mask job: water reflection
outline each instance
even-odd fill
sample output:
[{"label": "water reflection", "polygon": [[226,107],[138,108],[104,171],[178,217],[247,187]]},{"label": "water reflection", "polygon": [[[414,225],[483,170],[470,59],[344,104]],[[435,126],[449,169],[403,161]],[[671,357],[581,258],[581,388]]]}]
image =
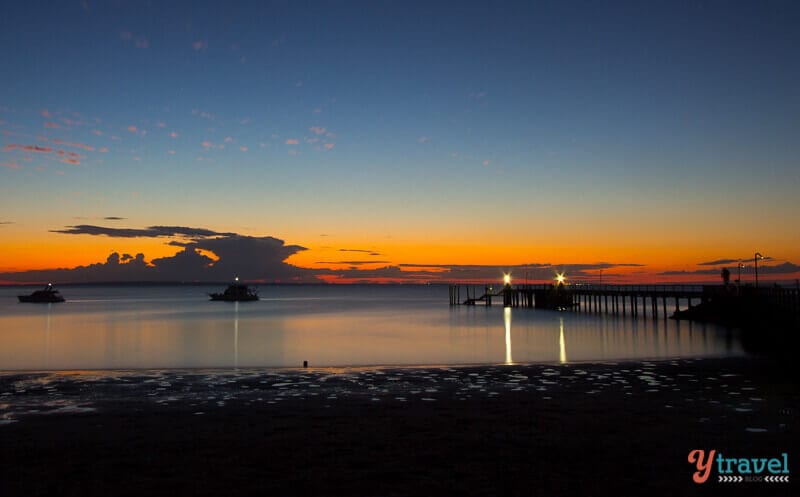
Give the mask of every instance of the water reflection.
[{"label": "water reflection", "polygon": [[509,365],[513,364],[512,356],[511,333],[511,315],[512,309],[509,307],[505,307],[503,311],[504,313],[505,339],[505,348],[506,352],[505,357],[505,364]]},{"label": "water reflection", "polygon": [[[433,288],[362,287],[358,288],[296,287],[269,287],[270,299],[246,304],[208,303],[201,288],[151,287],[144,289],[127,287],[71,288],[72,298],[66,304],[34,306],[16,305],[14,291],[0,290],[0,370],[24,369],[211,368],[300,366],[305,359],[315,366],[499,363],[590,361],[736,355],[743,354],[737,338],[716,327],[681,322],[516,308],[447,306]],[[566,351],[566,329],[570,336],[570,351]]]},{"label": "water reflection", "polygon": [[238,370],[239,358],[239,349],[238,351],[239,343],[239,303],[237,300],[234,304],[234,368]]}]

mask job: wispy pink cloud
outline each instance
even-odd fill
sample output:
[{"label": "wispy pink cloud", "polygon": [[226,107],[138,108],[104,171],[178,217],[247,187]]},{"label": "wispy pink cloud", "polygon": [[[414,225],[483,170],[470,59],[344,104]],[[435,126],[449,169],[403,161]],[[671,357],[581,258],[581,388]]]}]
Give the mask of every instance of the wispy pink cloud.
[{"label": "wispy pink cloud", "polygon": [[11,144],[7,144],[2,151],[7,152],[14,150],[22,150],[30,152],[43,153],[53,153],[53,147],[43,147],[35,145],[27,145]]},{"label": "wispy pink cloud", "polygon": [[139,36],[135,41],[134,46],[137,48],[141,49],[145,49],[149,48],[149,41],[147,38]]},{"label": "wispy pink cloud", "polygon": [[207,140],[206,140],[201,143],[201,144],[203,147],[207,149],[214,148],[214,144],[211,142]]},{"label": "wispy pink cloud", "polygon": [[60,161],[67,164],[76,165],[80,165],[80,161],[76,159],[68,158],[64,158]]},{"label": "wispy pink cloud", "polygon": [[491,161],[489,160],[484,160],[483,163],[484,166],[489,166],[491,163]]},{"label": "wispy pink cloud", "polygon": [[169,137],[173,138],[177,138],[178,137],[178,133],[173,131],[169,133]]},{"label": "wispy pink cloud", "polygon": [[97,136],[102,136],[103,134],[103,132],[95,129],[96,130],[92,130],[92,133],[96,135]]},{"label": "wispy pink cloud", "polygon": [[206,41],[199,40],[192,42],[192,47],[195,51],[199,51],[204,49],[208,46]]},{"label": "wispy pink cloud", "polygon": [[242,152],[246,152],[248,151],[248,147],[246,146],[241,146],[240,149]]},{"label": "wispy pink cloud", "polygon": [[51,116],[50,111],[49,113],[48,109],[44,109],[41,111],[41,115],[46,118],[50,118]]},{"label": "wispy pink cloud", "polygon": [[335,143],[328,143],[324,145],[324,147],[325,149],[330,150],[335,147]]},{"label": "wispy pink cloud", "polygon": [[54,122],[45,122],[43,127],[55,129],[60,128],[60,125]]},{"label": "wispy pink cloud", "polygon": [[176,151],[172,149],[171,149],[166,152],[170,155],[175,155]]},{"label": "wispy pink cloud", "polygon": [[231,143],[235,140],[231,137],[229,136],[225,138],[224,137],[224,142],[227,143]]},{"label": "wispy pink cloud", "polygon": [[138,128],[134,125],[130,125],[127,129],[128,131],[132,133],[136,133],[138,132]]},{"label": "wispy pink cloud", "polygon": [[132,33],[128,31],[121,31],[119,34],[120,39],[124,41],[130,41],[133,37]]},{"label": "wispy pink cloud", "polygon": [[73,142],[68,142],[58,139],[54,139],[52,143],[59,144],[79,148],[89,151],[94,151],[95,147],[86,144]]},{"label": "wispy pink cloud", "polygon": [[322,135],[326,133],[327,129],[323,127],[313,126],[309,129],[309,130],[318,135]]},{"label": "wispy pink cloud", "polygon": [[285,143],[287,145],[296,145],[300,142],[296,139],[290,139],[287,139]]},{"label": "wispy pink cloud", "polygon": [[423,144],[429,141],[429,137],[425,136],[420,136],[417,141],[422,144]]},{"label": "wispy pink cloud", "polygon": [[13,162],[0,162],[0,166],[1,165],[4,167],[12,169],[19,169],[20,167],[19,165],[12,161]]},{"label": "wispy pink cloud", "polygon": [[106,153],[110,150],[106,147],[101,147],[98,151],[98,152],[102,153]]},{"label": "wispy pink cloud", "polygon": [[164,128],[166,127],[166,123],[162,122],[159,122],[155,125],[159,128]]}]

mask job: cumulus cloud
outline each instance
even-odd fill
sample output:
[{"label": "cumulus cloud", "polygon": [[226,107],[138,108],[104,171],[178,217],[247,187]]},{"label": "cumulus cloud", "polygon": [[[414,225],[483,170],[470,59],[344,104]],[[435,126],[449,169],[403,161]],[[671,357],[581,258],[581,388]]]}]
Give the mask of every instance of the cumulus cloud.
[{"label": "cumulus cloud", "polygon": [[172,241],[170,245],[182,247],[175,255],[154,259],[148,263],[143,254],[132,255],[113,252],[104,262],[68,269],[39,270],[14,273],[0,273],[0,279],[7,281],[32,282],[41,281],[68,282],[183,281],[230,281],[235,275],[247,280],[271,282],[318,282],[310,270],[296,267],[285,262],[286,258],[306,248],[296,245],[287,245],[282,240],[271,237],[253,237],[229,233],[221,234],[201,228],[171,227],[152,227],[144,229],[119,229],[84,226],[71,230],[71,234],[99,234],[126,238],[134,236],[171,236],[177,234],[198,235],[186,242]]}]

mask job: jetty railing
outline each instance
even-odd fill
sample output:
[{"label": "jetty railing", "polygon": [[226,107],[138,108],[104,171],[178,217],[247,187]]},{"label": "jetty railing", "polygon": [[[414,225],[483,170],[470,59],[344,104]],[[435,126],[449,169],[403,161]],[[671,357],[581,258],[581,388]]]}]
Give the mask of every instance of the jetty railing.
[{"label": "jetty railing", "polygon": [[[552,308],[555,301],[558,308],[572,309],[578,312],[595,313],[637,317],[668,318],[675,312],[681,311],[723,295],[753,293],[785,312],[800,314],[800,288],[766,287],[761,288],[714,285],[677,284],[673,285],[619,285],[577,284],[560,287],[549,284],[528,284],[509,286],[450,284],[449,289],[450,305],[480,305],[491,306],[501,300],[505,307]],[[553,291],[559,290],[558,298],[553,300]]]}]

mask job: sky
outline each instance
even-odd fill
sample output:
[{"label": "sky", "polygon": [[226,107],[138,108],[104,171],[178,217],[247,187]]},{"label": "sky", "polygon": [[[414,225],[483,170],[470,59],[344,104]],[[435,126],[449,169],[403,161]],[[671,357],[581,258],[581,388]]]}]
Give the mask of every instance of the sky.
[{"label": "sky", "polygon": [[638,283],[718,280],[723,266],[747,283],[753,279],[755,253],[763,279],[793,281],[800,276],[800,5],[791,1],[439,2],[161,1],[16,1],[5,2],[0,24],[0,282],[79,281],[216,281],[233,279],[291,282],[417,282],[498,280],[510,270],[516,281],[547,281],[563,270],[572,281]]}]

